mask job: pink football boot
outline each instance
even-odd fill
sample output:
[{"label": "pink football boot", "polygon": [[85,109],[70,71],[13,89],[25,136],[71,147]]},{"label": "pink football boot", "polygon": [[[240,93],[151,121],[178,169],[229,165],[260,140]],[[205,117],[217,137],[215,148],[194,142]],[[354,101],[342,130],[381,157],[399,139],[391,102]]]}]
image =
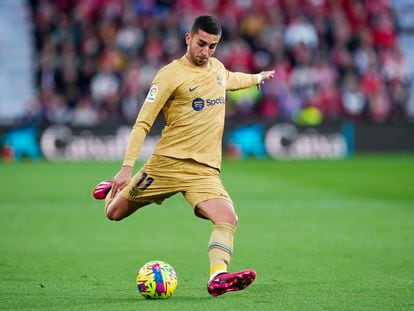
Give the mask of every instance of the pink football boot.
[{"label": "pink football boot", "polygon": [[102,200],[106,198],[107,194],[108,194],[112,187],[112,181],[108,180],[100,182],[94,189],[93,192],[93,197],[98,200]]},{"label": "pink football boot", "polygon": [[215,297],[231,291],[236,291],[241,290],[247,287],[255,280],[256,276],[256,272],[253,270],[245,270],[240,272],[230,273],[220,273],[209,282],[207,288],[210,295]]}]

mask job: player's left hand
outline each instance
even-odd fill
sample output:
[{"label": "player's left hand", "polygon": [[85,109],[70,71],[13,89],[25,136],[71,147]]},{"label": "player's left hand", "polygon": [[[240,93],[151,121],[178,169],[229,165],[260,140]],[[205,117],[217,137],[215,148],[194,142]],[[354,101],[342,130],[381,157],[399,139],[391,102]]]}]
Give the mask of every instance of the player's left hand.
[{"label": "player's left hand", "polygon": [[261,89],[261,85],[263,85],[265,81],[270,79],[274,77],[274,75],[275,71],[273,70],[269,71],[263,71],[259,73],[260,77],[261,77],[260,81],[257,85],[259,91]]},{"label": "player's left hand", "polygon": [[261,83],[274,77],[274,75],[275,71],[273,70],[269,71],[264,71],[260,72],[260,74],[262,77]]},{"label": "player's left hand", "polygon": [[124,165],[121,169],[115,176],[112,181],[113,182],[111,192],[111,198],[114,198],[117,192],[121,191],[129,182],[131,178],[132,167],[130,166]]}]

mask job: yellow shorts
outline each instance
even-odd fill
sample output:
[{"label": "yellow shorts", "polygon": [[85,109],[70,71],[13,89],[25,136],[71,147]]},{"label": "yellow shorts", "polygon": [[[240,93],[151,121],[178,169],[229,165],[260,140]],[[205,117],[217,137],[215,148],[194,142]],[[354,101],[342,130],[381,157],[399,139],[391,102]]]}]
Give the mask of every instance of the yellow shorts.
[{"label": "yellow shorts", "polygon": [[209,199],[218,198],[222,198],[232,202],[220,179],[219,170],[197,162],[190,159],[179,159],[156,155],[152,155],[140,171],[133,177],[128,185],[122,190],[122,194],[126,199],[143,204],[143,205],[153,203],[161,204],[163,200],[179,192],[181,192],[193,208],[199,203]]}]

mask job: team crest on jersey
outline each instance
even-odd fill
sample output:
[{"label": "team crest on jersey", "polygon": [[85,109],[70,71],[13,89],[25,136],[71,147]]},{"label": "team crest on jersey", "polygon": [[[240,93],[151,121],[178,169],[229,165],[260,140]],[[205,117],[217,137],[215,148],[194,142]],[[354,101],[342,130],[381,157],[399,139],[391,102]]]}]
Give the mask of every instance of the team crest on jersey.
[{"label": "team crest on jersey", "polygon": [[146,100],[146,101],[153,102],[155,99],[158,93],[158,87],[156,85],[152,85],[147,95]]},{"label": "team crest on jersey", "polygon": [[223,78],[219,73],[216,77],[216,80],[219,86],[223,87],[224,81],[223,83]]}]

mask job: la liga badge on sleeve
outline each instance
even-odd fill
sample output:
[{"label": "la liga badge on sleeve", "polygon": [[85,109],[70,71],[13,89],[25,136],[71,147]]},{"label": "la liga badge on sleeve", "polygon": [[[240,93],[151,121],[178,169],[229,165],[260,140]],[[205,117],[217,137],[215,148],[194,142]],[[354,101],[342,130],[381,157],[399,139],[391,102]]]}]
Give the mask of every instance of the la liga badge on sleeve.
[{"label": "la liga badge on sleeve", "polygon": [[156,85],[152,85],[151,88],[150,88],[146,98],[146,101],[153,102],[155,100],[158,93],[158,87]]}]

